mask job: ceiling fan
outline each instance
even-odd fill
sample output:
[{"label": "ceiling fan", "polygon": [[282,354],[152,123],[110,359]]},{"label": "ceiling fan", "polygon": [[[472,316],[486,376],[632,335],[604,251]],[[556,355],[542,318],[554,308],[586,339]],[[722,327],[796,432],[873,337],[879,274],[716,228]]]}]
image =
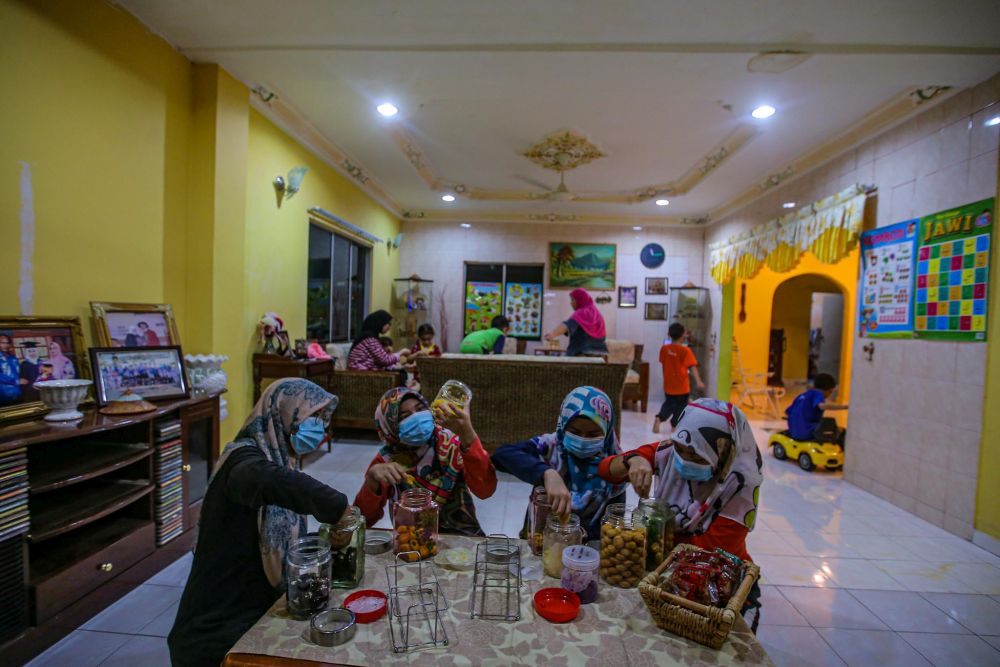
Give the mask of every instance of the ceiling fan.
[{"label": "ceiling fan", "polygon": [[520,175],[515,175],[516,178],[543,190],[547,193],[538,197],[553,201],[558,201],[562,202],[575,200],[578,196],[568,189],[565,183],[564,178],[565,171],[559,169],[560,177],[560,181],[558,186],[553,189],[538,180]]}]

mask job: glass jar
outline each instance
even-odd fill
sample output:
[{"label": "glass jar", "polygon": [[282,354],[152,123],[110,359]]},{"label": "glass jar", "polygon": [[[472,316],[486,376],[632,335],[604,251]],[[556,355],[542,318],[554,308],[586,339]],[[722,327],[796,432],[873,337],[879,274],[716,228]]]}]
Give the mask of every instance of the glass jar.
[{"label": "glass jar", "polygon": [[562,556],[564,548],[569,546],[580,545],[586,537],[586,531],[581,527],[579,517],[571,513],[565,521],[554,515],[550,514],[547,519],[543,537],[543,552],[542,556],[544,573],[548,576],[560,579],[562,572]]},{"label": "glass jar", "polygon": [[404,554],[403,559],[411,562],[434,557],[438,552],[438,532],[439,508],[430,491],[419,487],[402,492],[398,501],[394,503],[392,517],[394,529],[394,554]]},{"label": "glass jar", "polygon": [[609,584],[623,588],[631,588],[636,586],[645,574],[646,552],[646,529],[641,520],[634,512],[635,507],[627,507],[622,503],[615,503],[607,506],[601,528],[601,557],[600,566],[601,578]]},{"label": "glass jar", "polygon": [[319,531],[320,537],[327,540],[331,547],[331,588],[355,588],[360,584],[364,576],[365,566],[365,555],[364,548],[366,528],[365,520],[358,507],[349,506],[343,518],[335,525],[322,524]]},{"label": "glass jar", "polygon": [[596,600],[598,592],[598,572],[600,560],[600,553],[595,549],[585,546],[573,546],[564,549],[562,555],[562,567],[561,584],[562,588],[576,593],[579,597],[582,604],[589,604]]},{"label": "glass jar", "polygon": [[309,536],[293,541],[289,547],[285,560],[286,596],[287,606],[290,616],[300,620],[308,618],[328,605],[330,593],[331,567],[331,550],[327,541],[317,536]]},{"label": "glass jar", "polygon": [[646,561],[645,566],[647,573],[655,570],[667,557],[673,548],[674,544],[674,527],[675,513],[664,504],[658,503],[655,499],[650,498],[640,500],[640,504],[636,512],[639,517],[638,521],[646,527]]},{"label": "glass jar", "polygon": [[530,508],[528,522],[528,540],[532,555],[541,556],[543,552],[544,531],[551,507],[543,486],[533,488],[530,498]]},{"label": "glass jar", "polygon": [[437,414],[438,410],[442,404],[449,403],[453,405],[460,411],[471,401],[472,395],[472,391],[467,385],[460,381],[451,379],[445,382],[441,387],[431,406],[433,413]]}]

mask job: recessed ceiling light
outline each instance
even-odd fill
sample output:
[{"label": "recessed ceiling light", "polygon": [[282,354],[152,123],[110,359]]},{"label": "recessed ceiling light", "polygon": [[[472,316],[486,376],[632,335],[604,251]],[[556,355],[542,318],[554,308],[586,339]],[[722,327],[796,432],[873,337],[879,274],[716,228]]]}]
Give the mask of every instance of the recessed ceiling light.
[{"label": "recessed ceiling light", "polygon": [[988,127],[1000,125],[1000,116],[995,116],[985,121],[985,125]]},{"label": "recessed ceiling light", "polygon": [[455,201],[455,196],[454,196],[450,194],[446,194],[441,197],[441,199],[446,202],[451,202]]},{"label": "recessed ceiling light", "polygon": [[392,117],[398,113],[398,108],[394,105],[388,102],[386,102],[377,106],[377,111],[382,115],[386,117]]},{"label": "recessed ceiling light", "polygon": [[670,204],[669,200],[665,199],[659,199],[654,202],[658,206],[666,206]]},{"label": "recessed ceiling light", "polygon": [[791,209],[795,207],[796,203],[794,202],[783,202],[782,207],[786,209]]},{"label": "recessed ceiling light", "polygon": [[462,223],[459,225],[463,228],[471,228],[471,224],[469,223]]},{"label": "recessed ceiling light", "polygon": [[774,107],[767,105],[761,105],[753,110],[751,114],[754,118],[761,119],[765,119],[770,117],[775,114],[776,111]]},{"label": "recessed ceiling light", "polygon": [[640,226],[634,226],[632,227],[633,231],[642,231],[643,228]]}]

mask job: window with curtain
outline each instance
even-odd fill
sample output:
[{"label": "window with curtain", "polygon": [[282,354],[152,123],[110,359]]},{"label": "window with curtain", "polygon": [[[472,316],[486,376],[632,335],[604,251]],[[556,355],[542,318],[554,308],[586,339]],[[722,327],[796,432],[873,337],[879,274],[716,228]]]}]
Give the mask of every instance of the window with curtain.
[{"label": "window with curtain", "polygon": [[344,342],[354,338],[368,309],[371,249],[317,225],[310,223],[307,293],[307,338],[325,342]]}]

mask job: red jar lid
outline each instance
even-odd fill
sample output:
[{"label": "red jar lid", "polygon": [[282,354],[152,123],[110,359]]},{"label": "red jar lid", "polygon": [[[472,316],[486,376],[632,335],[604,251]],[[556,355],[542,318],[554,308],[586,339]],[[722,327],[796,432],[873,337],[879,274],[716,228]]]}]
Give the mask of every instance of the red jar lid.
[{"label": "red jar lid", "polygon": [[366,589],[357,591],[347,597],[343,603],[343,607],[355,613],[357,623],[365,624],[376,621],[386,613],[387,607],[387,596],[379,590]]},{"label": "red jar lid", "polygon": [[578,615],[581,603],[577,594],[562,588],[551,587],[539,590],[534,597],[534,607],[540,616],[553,623],[564,623],[574,620]]}]

